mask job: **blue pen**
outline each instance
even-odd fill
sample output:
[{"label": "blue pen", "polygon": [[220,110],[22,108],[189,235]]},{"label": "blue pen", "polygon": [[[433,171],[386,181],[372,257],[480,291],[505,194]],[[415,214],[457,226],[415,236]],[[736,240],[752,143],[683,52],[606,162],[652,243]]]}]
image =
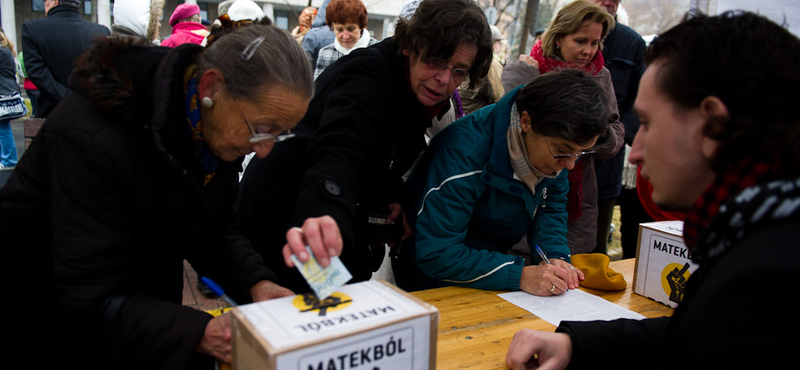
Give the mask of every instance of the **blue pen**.
[{"label": "blue pen", "polygon": [[545,254],[538,245],[535,245],[535,248],[541,259],[547,263],[547,264],[551,264],[551,263]]},{"label": "blue pen", "polygon": [[206,277],[201,277],[201,280],[214,294],[223,299],[227,302],[233,307],[237,307],[239,305],[235,301],[225,294],[221,286],[212,280]]}]

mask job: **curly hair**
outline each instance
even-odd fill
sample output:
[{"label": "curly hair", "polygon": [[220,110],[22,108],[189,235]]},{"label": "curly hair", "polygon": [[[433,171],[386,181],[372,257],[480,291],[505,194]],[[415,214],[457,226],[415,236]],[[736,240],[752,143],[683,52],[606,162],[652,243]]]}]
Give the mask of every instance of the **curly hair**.
[{"label": "curly hair", "polygon": [[[577,32],[580,28],[583,22],[588,21],[601,24],[604,27],[601,35],[601,41],[606,37],[615,26],[614,18],[607,12],[597,5],[586,0],[575,0],[563,7],[558,13],[550,26],[542,37],[542,49],[545,56],[552,57],[557,55],[556,41],[567,35]],[[601,42],[598,51],[603,50],[603,43]]]},{"label": "curly hair", "polygon": [[701,14],[688,16],[678,25],[656,38],[645,52],[645,63],[649,65],[657,61],[662,62],[656,81],[659,90],[681,109],[696,109],[706,97],[714,96],[722,100],[728,110],[728,117],[714,117],[705,124],[704,135],[720,142],[720,147],[711,166],[717,172],[726,171],[741,159],[771,160],[779,155],[792,164],[800,162],[800,121],[796,109],[800,96],[800,40],[784,28],[762,16],[747,12],[726,12],[718,16],[709,17]]},{"label": "curly hair", "polygon": [[346,24],[351,23],[358,24],[361,29],[365,29],[368,22],[368,14],[365,6],[361,0],[332,0],[325,9],[326,11],[326,23],[332,30],[333,23]]},{"label": "curly hair", "polygon": [[492,33],[482,9],[473,0],[423,0],[413,15],[409,19],[399,18],[396,26],[393,42],[400,46],[397,51],[402,54],[404,50],[408,50],[411,57],[425,61],[432,57],[447,60],[452,56],[459,45],[464,44],[476,45],[477,49],[475,59],[469,71],[470,88],[478,85],[488,72],[493,58]]}]

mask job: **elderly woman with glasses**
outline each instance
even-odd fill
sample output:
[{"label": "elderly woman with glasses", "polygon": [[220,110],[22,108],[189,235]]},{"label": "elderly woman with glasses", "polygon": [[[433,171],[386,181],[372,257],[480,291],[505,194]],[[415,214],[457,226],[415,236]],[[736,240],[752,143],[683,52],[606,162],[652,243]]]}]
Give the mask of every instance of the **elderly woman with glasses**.
[{"label": "elderly woman with glasses", "polygon": [[[312,70],[302,49],[286,31],[266,25],[251,25],[218,37],[207,49],[191,43],[174,48],[156,48],[111,39],[100,41],[83,55],[72,76],[72,92],[52,112],[0,193],[0,267],[6,295],[22,305],[32,320],[10,320],[14,341],[27,348],[9,353],[21,354],[34,342],[49,353],[34,360],[39,368],[55,368],[64,363],[80,363],[83,368],[127,368],[212,369],[215,359],[231,362],[230,315],[216,317],[182,304],[185,259],[197,273],[217,281],[240,304],[294,294],[276,283],[274,274],[235,227],[233,206],[242,156],[252,151],[263,158],[280,143],[281,133],[293,127],[304,115],[312,92]],[[310,245],[321,261],[342,249],[335,222],[327,216],[308,219],[302,230],[290,229],[284,251],[306,261],[305,246]]]},{"label": "elderly woman with glasses", "polygon": [[[530,56],[521,56],[519,60],[510,63],[504,70],[502,78],[504,87],[508,90],[526,82],[539,74],[564,68],[577,68],[589,75],[599,84],[604,87],[611,98],[610,108],[616,115],[618,111],[614,89],[609,70],[605,67],[602,52],[602,42],[615,25],[613,17],[603,9],[592,2],[585,0],[576,0],[569,3],[560,10],[541,40],[534,44]],[[624,146],[624,127],[617,117],[609,127],[601,144],[592,149],[597,152],[592,156],[578,160],[569,175],[570,188],[568,209],[569,221],[568,245],[573,254],[596,252],[606,253],[605,249],[597,251],[598,185],[593,157],[602,158],[612,157]]]},{"label": "elderly woman with glasses", "polygon": [[356,281],[368,280],[383,260],[387,243],[395,244],[411,233],[403,220],[400,203],[404,196],[403,177],[426,147],[425,132],[434,117],[448,110],[450,96],[467,75],[477,84],[487,72],[492,58],[491,31],[481,8],[471,0],[423,0],[411,20],[399,19],[394,36],[368,48],[360,49],[330,66],[315,82],[315,94],[304,117],[294,131],[297,137],[277,147],[268,158],[251,160],[243,176],[237,209],[240,229],[282,279],[280,283],[296,291],[309,291],[308,287],[298,272],[279,263],[286,230],[299,225],[310,216],[331,215],[339,225],[344,243],[341,259]]},{"label": "elderly woman with glasses", "polygon": [[[408,215],[414,236],[402,244],[398,258],[392,260],[397,286],[410,291],[452,285],[491,290],[521,290],[540,296],[556,295],[577,287],[584,274],[570,264],[570,252],[567,246],[567,174],[578,158],[591,154],[601,134],[605,133],[612,115],[607,108],[608,96],[601,87],[579,70],[569,69],[540,75],[525,86],[512,91],[494,105],[482,109],[450,125],[434,137],[429,147],[408,180],[410,206],[415,211]],[[539,264],[526,267],[523,257],[505,254],[522,236],[527,236],[532,256]]]}]

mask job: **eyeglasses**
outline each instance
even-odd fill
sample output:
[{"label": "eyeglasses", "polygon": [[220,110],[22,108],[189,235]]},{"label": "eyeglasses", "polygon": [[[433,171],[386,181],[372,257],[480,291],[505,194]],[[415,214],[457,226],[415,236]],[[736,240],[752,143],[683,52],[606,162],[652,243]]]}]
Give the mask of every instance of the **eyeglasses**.
[{"label": "eyeglasses", "polygon": [[281,135],[276,136],[268,133],[256,133],[253,128],[249,120],[244,113],[242,108],[238,101],[236,103],[239,108],[241,112],[245,122],[249,129],[251,133],[249,140],[250,144],[255,144],[267,140],[272,140],[276,143],[288,140],[296,136],[290,129],[287,134]]},{"label": "eyeglasses", "polygon": [[546,144],[546,146],[551,155],[556,159],[569,158],[573,158],[577,160],[579,158],[596,153],[596,150],[592,150],[582,151],[578,153],[574,154],[554,154],[550,148],[546,136],[541,136],[543,137]]},{"label": "eyeglasses", "polygon": [[460,83],[468,76],[468,71],[462,68],[456,67],[451,68],[446,61],[436,57],[430,57],[424,62],[427,68],[431,70],[439,71],[450,70],[451,76],[454,81]]}]

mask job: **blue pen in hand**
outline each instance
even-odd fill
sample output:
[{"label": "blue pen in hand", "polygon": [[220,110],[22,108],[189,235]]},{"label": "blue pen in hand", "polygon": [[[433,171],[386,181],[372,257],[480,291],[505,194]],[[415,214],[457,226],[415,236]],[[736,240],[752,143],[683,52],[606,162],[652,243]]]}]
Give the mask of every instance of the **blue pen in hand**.
[{"label": "blue pen in hand", "polygon": [[214,294],[223,299],[227,302],[233,307],[237,307],[238,305],[234,300],[225,294],[221,286],[212,280],[206,277],[201,277],[201,280]]},{"label": "blue pen in hand", "polygon": [[545,254],[538,245],[535,245],[535,248],[537,252],[541,259],[547,263],[547,264],[551,264],[551,263]]}]

